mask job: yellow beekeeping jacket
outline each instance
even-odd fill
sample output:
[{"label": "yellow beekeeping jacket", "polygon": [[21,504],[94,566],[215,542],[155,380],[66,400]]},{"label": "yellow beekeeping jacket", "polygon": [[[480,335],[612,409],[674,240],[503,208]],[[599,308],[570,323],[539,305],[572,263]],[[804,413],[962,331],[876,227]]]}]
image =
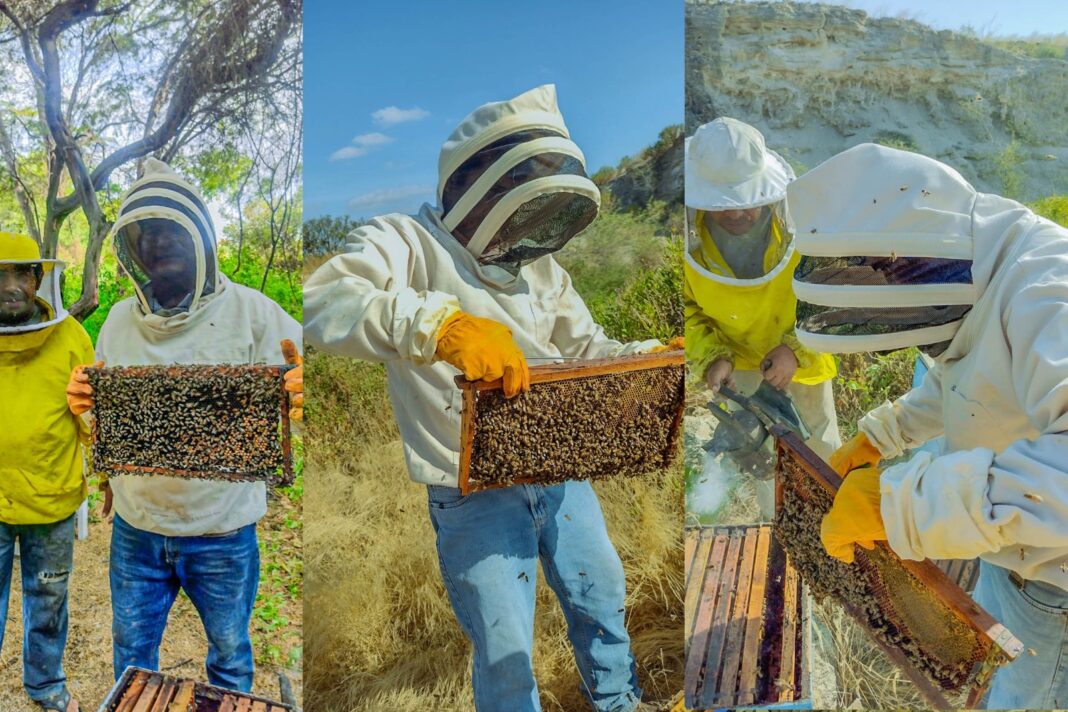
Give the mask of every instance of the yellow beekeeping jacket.
[{"label": "yellow beekeeping jacket", "polygon": [[720,253],[707,229],[703,210],[695,212],[694,229],[685,259],[684,285],[686,344],[687,357],[695,374],[702,379],[708,367],[719,358],[729,358],[736,369],[758,371],[766,354],[779,345],[786,344],[794,351],[800,365],[792,380],[807,385],[820,383],[836,376],[836,368],[832,355],[813,352],[801,346],[794,333],[796,302],[792,289],[792,277],[801,256],[792,247],[790,236],[779,217],[772,218],[772,233],[764,258],[765,275],[758,279],[737,279]]},{"label": "yellow beekeeping jacket", "polygon": [[75,365],[92,363],[94,354],[90,338],[79,322],[69,316],[62,321],[39,330],[12,334],[0,333],[0,491],[0,522],[17,525],[54,523],[70,517],[87,495],[81,442],[88,435],[85,423],[68,410],[65,391],[71,371]]}]

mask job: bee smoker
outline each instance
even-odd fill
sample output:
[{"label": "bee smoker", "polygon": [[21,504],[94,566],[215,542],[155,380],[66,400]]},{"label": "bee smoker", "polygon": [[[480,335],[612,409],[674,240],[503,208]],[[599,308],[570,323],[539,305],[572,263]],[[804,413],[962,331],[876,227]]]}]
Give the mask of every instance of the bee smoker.
[{"label": "bee smoker", "polygon": [[812,435],[800,415],[791,397],[784,391],[778,389],[763,380],[755,391],[747,396],[724,386],[719,389],[718,397],[706,405],[718,423],[712,438],[704,447],[705,451],[713,455],[721,454],[731,460],[742,472],[763,481],[774,477],[775,451],[775,439],[771,432],[772,426],[777,424],[785,426],[805,441]]}]

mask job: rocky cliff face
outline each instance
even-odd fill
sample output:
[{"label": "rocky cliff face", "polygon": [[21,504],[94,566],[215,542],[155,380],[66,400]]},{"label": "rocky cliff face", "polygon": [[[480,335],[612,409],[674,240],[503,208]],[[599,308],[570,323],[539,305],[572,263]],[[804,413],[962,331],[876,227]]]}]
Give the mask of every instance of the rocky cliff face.
[{"label": "rocky cliff face", "polygon": [[646,206],[651,199],[671,204],[681,204],[683,199],[683,174],[684,138],[681,132],[672,142],[658,150],[649,150],[628,164],[617,169],[615,175],[605,183],[615,199],[618,206],[624,209]]},{"label": "rocky cliff face", "polygon": [[831,5],[783,2],[722,2],[686,0],[686,125],[688,135],[700,124],[727,115],[758,126],[770,146],[784,155],[800,173],[847,147],[870,141],[921,152],[955,167],[981,191],[1000,192],[1025,201],[1068,192],[1068,60],[1023,58],[965,35],[930,28],[911,20],[872,18],[862,11]]}]

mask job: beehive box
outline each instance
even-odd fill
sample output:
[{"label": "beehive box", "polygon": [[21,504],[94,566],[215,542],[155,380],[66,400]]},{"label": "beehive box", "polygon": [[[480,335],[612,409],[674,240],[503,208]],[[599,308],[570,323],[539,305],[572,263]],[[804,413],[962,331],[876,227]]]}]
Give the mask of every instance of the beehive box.
[{"label": "beehive box", "polygon": [[688,528],[686,535],[686,635],[687,649],[685,683],[687,708],[697,710],[785,704],[800,701],[807,692],[803,689],[804,664],[802,588],[799,575],[773,537],[770,525]]},{"label": "beehive box", "polygon": [[282,376],[286,366],[242,365],[199,366],[177,365],[100,368],[85,369],[94,394],[92,442],[93,470],[109,475],[161,475],[235,481],[264,481],[287,485],[293,478],[287,396]]},{"label": "beehive box", "polygon": [[939,708],[974,707],[980,700],[996,667],[1015,659],[1023,649],[1022,643],[985,611],[933,562],[901,560],[883,541],[870,551],[857,547],[855,564],[847,565],[827,555],[820,541],[820,524],[843,480],[786,428],[775,427],[779,453],[776,476],[776,534],[816,598],[831,597],[867,631],[875,643],[896,663],[932,705]]},{"label": "beehive box", "polygon": [[499,382],[471,382],[459,376],[456,382],[463,392],[459,484],[463,493],[522,483],[553,484],[569,480],[641,475],[667,467],[676,455],[684,405],[684,355],[680,349],[652,354],[538,366],[530,369],[531,391],[506,400]]},{"label": "beehive box", "polygon": [[185,679],[181,679],[157,672],[135,667],[128,667],[120,677],[98,709],[98,712],[296,712],[296,706]]}]

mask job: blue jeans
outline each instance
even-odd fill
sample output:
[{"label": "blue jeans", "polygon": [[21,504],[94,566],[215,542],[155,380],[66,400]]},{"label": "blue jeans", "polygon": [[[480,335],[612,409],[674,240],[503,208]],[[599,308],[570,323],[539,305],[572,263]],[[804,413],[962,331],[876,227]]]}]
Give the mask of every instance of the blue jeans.
[{"label": "blue jeans", "polygon": [[531,661],[537,568],[539,560],[564,612],[585,694],[598,712],[631,712],[641,699],[624,621],[625,578],[621,562],[609,539],[598,501],[588,482],[569,482],[551,487],[519,485],[461,496],[459,489],[428,486],[429,512],[436,535],[441,572],[454,611],[474,650],[473,683],[476,709],[480,712],[535,712],[541,709]]},{"label": "blue jeans", "polygon": [[201,618],[209,642],[206,665],[209,683],[246,693],[251,690],[254,666],[249,626],[259,580],[259,554],[255,523],[220,536],[167,537],[132,527],[115,515],[111,543],[110,581],[113,617],[113,664],[116,679],[130,665],[158,670],[159,648],[171,607],[180,588],[185,591]]},{"label": "blue jeans", "polygon": [[1021,588],[1011,581],[1007,570],[982,561],[974,595],[976,601],[1023,642],[1027,650],[1014,661],[996,672],[984,703],[987,709],[1052,709],[1068,707],[1068,592],[1051,584],[1029,581]]},{"label": "blue jeans", "polygon": [[68,580],[72,569],[75,519],[73,515],[57,523],[41,525],[12,525],[0,522],[0,612],[4,613],[0,627],[0,647],[2,645],[8,610],[15,544],[18,539],[23,598],[23,680],[26,691],[32,699],[42,702],[61,699],[66,690],[66,678],[63,668],[63,657],[68,633]]}]

